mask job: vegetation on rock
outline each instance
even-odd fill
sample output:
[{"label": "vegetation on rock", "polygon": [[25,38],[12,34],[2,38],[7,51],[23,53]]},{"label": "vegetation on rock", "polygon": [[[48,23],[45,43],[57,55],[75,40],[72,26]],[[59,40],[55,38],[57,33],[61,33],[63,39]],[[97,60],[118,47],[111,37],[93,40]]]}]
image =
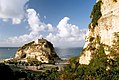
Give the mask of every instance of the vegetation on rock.
[{"label": "vegetation on rock", "polygon": [[111,56],[113,60],[114,59],[118,57],[119,55],[119,32],[115,32],[114,34],[114,38],[112,46],[108,46],[106,45],[108,48],[109,53],[110,51],[110,58]]},{"label": "vegetation on rock", "polygon": [[27,44],[26,44],[18,49],[16,53],[15,58],[21,60],[19,59],[24,60],[28,61],[26,60],[28,59],[35,59],[43,63],[55,63],[55,61],[60,60],[61,60],[56,53],[52,43],[48,41],[47,40],[42,38],[43,39],[38,39],[37,41],[33,41]]},{"label": "vegetation on rock", "polygon": [[89,65],[86,65],[80,64],[77,62],[77,58],[72,58],[70,64],[64,68],[64,72],[63,70],[60,76],[60,80],[118,80],[119,78],[119,54],[117,57],[117,54],[115,59],[108,58],[109,55],[106,55],[105,53],[104,46],[106,45],[101,44],[100,45],[95,51],[93,55],[93,57],[90,62]]},{"label": "vegetation on rock", "polygon": [[33,41],[31,42],[30,42],[19,48],[18,51],[20,51],[20,50],[28,48],[28,46],[33,46],[31,45],[35,42]]},{"label": "vegetation on rock", "polygon": [[102,15],[101,11],[101,7],[102,1],[101,0],[99,1],[95,4],[91,13],[90,18],[92,18],[92,20],[90,24],[89,23],[89,28],[90,30],[92,24],[93,28],[93,30],[95,26],[99,24],[97,23],[100,18]]}]

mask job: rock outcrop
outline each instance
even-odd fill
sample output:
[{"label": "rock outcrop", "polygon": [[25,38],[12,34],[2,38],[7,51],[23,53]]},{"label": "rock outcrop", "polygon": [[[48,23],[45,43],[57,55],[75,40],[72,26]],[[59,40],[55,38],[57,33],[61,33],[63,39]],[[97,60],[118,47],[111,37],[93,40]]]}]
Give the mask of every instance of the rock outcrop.
[{"label": "rock outcrop", "polygon": [[60,59],[56,53],[52,43],[48,41],[45,39],[38,39],[38,40],[31,42],[27,44],[26,44],[18,49],[15,56],[15,59],[21,60],[22,61],[23,60],[27,62],[29,59],[35,59],[42,62],[43,63],[51,63],[55,61],[60,60]]},{"label": "rock outcrop", "polygon": [[[92,56],[94,52],[100,45],[101,44],[107,45],[104,47],[106,55],[109,55],[110,54],[109,47],[112,47],[113,43],[113,41],[115,38],[114,34],[119,32],[119,0],[97,0],[96,4],[94,6],[93,10],[91,14],[92,21],[90,25],[89,26],[89,30],[86,36],[86,38],[84,48],[82,52],[82,55],[80,56],[79,63],[82,64],[89,64],[91,59],[93,58]],[[107,47],[108,45],[108,49]]]}]

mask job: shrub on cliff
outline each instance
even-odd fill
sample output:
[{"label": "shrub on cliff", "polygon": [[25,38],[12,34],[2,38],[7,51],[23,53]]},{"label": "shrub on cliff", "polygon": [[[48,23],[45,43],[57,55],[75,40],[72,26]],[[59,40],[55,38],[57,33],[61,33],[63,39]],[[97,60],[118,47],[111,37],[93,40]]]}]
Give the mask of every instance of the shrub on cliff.
[{"label": "shrub on cliff", "polygon": [[90,18],[92,18],[92,20],[90,24],[89,25],[89,30],[90,28],[92,23],[93,28],[97,25],[98,25],[97,21],[99,20],[102,15],[101,11],[101,7],[102,1],[101,0],[99,1],[95,4],[91,13]]}]

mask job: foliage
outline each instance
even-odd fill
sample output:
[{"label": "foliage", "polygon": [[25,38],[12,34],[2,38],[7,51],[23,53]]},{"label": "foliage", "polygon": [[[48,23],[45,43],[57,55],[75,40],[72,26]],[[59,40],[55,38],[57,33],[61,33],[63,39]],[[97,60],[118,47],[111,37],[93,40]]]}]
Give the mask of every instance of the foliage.
[{"label": "foliage", "polygon": [[21,49],[26,49],[27,47],[32,45],[34,42],[34,41],[31,42],[26,44],[18,49],[18,51],[23,50]]},{"label": "foliage", "polygon": [[58,67],[55,67],[50,70],[48,70],[44,72],[33,73],[32,71],[19,70],[15,71],[16,70],[13,71],[9,66],[4,64],[5,63],[0,63],[0,80],[56,80],[57,79],[59,74],[58,69]]},{"label": "foliage", "polygon": [[95,4],[91,13],[90,18],[92,18],[92,20],[90,24],[89,25],[89,30],[91,27],[91,23],[93,27],[93,28],[97,25],[98,25],[97,21],[99,20],[102,15],[101,11],[101,7],[102,1],[101,0],[99,1]]},{"label": "foliage", "polygon": [[93,58],[93,60],[92,58],[89,65],[84,65],[77,63],[76,58],[74,58],[70,59],[70,63],[69,65],[65,67],[63,71],[61,71],[59,78],[61,80],[118,80],[119,78],[119,56],[116,57],[115,60],[108,58],[108,57],[105,53],[104,47],[105,45],[100,43],[100,45],[96,50],[94,53]]},{"label": "foliage", "polygon": [[[52,68],[51,70],[46,70],[45,72],[40,72],[38,74],[34,74],[34,76],[29,76],[30,80],[57,80],[58,75],[60,74],[58,73],[58,67]],[[30,78],[30,77],[32,77]],[[32,79],[31,78],[32,78]]]},{"label": "foliage", "polygon": [[115,58],[119,56],[119,32],[115,32],[114,35],[113,42],[112,46],[105,45],[107,46],[110,53],[110,57],[111,55],[114,59]]},{"label": "foliage", "polygon": [[11,68],[3,63],[0,63],[0,80],[2,79],[3,80],[16,80],[14,78],[14,74]]},{"label": "foliage", "polygon": [[37,60],[38,59],[32,58],[28,58],[27,61],[29,61],[25,63],[27,63],[31,66],[39,66],[43,63],[42,62]]},{"label": "foliage", "polygon": [[115,32],[114,35],[113,46],[112,46],[115,51],[115,52],[119,54],[119,32]]},{"label": "foliage", "polygon": [[70,64],[63,68],[65,69],[61,71],[59,76],[59,80],[74,80],[78,77],[77,72],[78,69],[77,69],[79,65],[78,61],[78,57],[71,57],[73,58],[69,59],[69,62]]}]

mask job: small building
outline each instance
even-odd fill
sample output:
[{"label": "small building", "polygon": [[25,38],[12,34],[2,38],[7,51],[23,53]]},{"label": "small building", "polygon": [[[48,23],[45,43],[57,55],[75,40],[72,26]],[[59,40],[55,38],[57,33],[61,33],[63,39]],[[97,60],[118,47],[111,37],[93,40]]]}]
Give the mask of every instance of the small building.
[{"label": "small building", "polygon": [[35,40],[35,44],[43,44],[47,42],[47,40],[43,38],[41,39],[39,39]]}]

